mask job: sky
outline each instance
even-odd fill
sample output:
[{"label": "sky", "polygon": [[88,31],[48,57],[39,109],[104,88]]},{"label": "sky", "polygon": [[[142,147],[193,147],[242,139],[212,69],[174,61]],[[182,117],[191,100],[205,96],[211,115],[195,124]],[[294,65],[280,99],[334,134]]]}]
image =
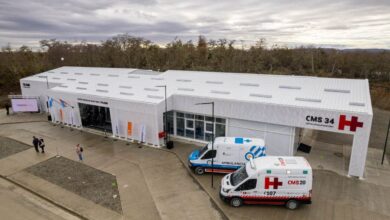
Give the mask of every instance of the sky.
[{"label": "sky", "polygon": [[192,40],[196,42],[198,35],[203,35],[208,39],[221,39],[236,40],[236,45],[247,47],[262,38],[266,39],[267,45],[276,44],[289,47],[306,46],[340,48],[377,48],[390,49],[390,0],[235,0],[184,0],[178,1],[168,0],[30,0],[0,0],[0,48],[9,44],[13,47],[19,47],[23,45],[38,49],[40,40],[45,39],[65,40],[69,42],[85,41],[95,43],[108,39],[119,34],[127,33],[133,36],[142,37],[155,43],[163,45],[177,38],[185,41]]}]

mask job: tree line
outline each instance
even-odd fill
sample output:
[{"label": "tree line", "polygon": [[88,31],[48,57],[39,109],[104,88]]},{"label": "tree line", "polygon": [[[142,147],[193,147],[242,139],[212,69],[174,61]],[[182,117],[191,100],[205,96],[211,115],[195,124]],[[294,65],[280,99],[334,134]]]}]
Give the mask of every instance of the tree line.
[{"label": "tree line", "polygon": [[0,57],[0,94],[5,95],[12,92],[19,93],[19,79],[34,74],[62,66],[120,67],[147,69],[162,71],[170,69],[249,73],[286,74],[369,79],[374,104],[378,102],[380,107],[390,109],[390,50],[344,50],[310,47],[302,47],[290,48],[278,45],[267,45],[266,39],[260,39],[253,45],[248,48],[243,46],[237,41],[224,39],[208,40],[203,36],[199,36],[197,42],[189,41],[184,42],[177,38],[164,45],[160,45],[143,38],[123,34],[95,44],[85,42],[73,43],[53,39],[40,41],[40,51],[33,51],[30,47],[23,46],[15,50],[9,46],[1,48]]}]

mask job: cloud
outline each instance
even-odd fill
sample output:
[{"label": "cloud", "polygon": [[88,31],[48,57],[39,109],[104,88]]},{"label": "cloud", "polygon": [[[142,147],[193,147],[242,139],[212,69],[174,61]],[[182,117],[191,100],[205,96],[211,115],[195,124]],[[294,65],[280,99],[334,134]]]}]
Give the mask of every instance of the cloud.
[{"label": "cloud", "polygon": [[268,1],[246,0],[240,1],[226,0],[222,1],[196,0],[181,1],[171,0],[96,0],[92,2],[88,0],[48,0],[34,1],[26,0],[12,1],[0,0],[0,47],[9,43],[16,47],[25,44],[29,46],[39,46],[39,40],[54,38],[61,40],[84,40],[94,42],[98,42],[119,34],[127,33],[149,39],[157,43],[166,43],[177,37],[183,40],[196,40],[199,35],[204,35],[210,39],[217,39],[224,38],[232,40],[244,41],[248,44],[253,44],[257,39],[266,38],[269,44],[281,44],[289,46],[309,45],[357,48],[369,48],[374,47],[389,48],[390,30],[390,0],[346,0],[342,1],[334,0],[280,0]]}]

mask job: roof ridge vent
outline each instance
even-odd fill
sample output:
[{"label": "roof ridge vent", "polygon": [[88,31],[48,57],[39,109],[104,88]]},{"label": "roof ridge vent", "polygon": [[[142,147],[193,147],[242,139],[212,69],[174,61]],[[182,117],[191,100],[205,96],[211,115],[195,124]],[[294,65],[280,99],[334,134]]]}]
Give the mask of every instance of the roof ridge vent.
[{"label": "roof ridge vent", "polygon": [[117,74],[108,74],[109,77],[119,77],[119,75]]},{"label": "roof ridge vent", "polygon": [[206,81],[207,84],[223,84],[223,82],[221,81]]},{"label": "roof ridge vent", "polygon": [[147,95],[148,98],[157,99],[162,99],[165,97],[161,96],[151,95]]},{"label": "roof ridge vent", "polygon": [[110,84],[102,83],[97,83],[98,86],[104,86],[106,87]]},{"label": "roof ridge vent", "polygon": [[47,78],[49,76],[43,75],[38,75],[38,78]]},{"label": "roof ridge vent", "polygon": [[77,72],[73,74],[77,75],[83,75],[83,73]]},{"label": "roof ridge vent", "polygon": [[58,87],[64,88],[68,88],[68,86],[64,85],[59,85]]},{"label": "roof ridge vent", "polygon": [[337,89],[325,88],[324,91],[327,92],[343,93],[351,93],[351,90],[339,89]]},{"label": "roof ridge vent", "polygon": [[88,82],[82,81],[77,82],[80,84],[88,84]]},{"label": "roof ridge vent", "polygon": [[153,92],[158,91],[160,90],[156,88],[144,88],[145,91],[155,91]]},{"label": "roof ridge vent", "polygon": [[365,103],[359,102],[349,102],[349,105],[354,106],[364,107],[365,105]]},{"label": "roof ridge vent", "polygon": [[132,89],[132,86],[120,85],[119,88],[130,89]]},{"label": "roof ridge vent", "polygon": [[255,83],[240,83],[240,86],[257,87],[259,87],[259,84]]},{"label": "roof ridge vent", "polygon": [[164,80],[164,78],[162,77],[151,77],[151,80]]},{"label": "roof ridge vent", "polygon": [[89,75],[94,76],[100,76],[100,74],[96,73],[92,73]]},{"label": "roof ridge vent", "polygon": [[192,88],[179,88],[176,90],[183,91],[194,91],[194,89]]},{"label": "roof ridge vent", "polygon": [[192,82],[192,80],[188,79],[176,79],[177,82]]},{"label": "roof ridge vent", "polygon": [[299,86],[293,86],[283,85],[279,85],[279,88],[284,89],[292,89],[299,90],[302,88]]},{"label": "roof ridge vent", "polygon": [[87,90],[87,88],[83,87],[76,87],[76,89],[81,90]]},{"label": "roof ridge vent", "polygon": [[251,93],[248,95],[252,97],[267,98],[272,98],[272,95],[264,94],[255,93]]},{"label": "roof ridge vent", "polygon": [[133,96],[134,94],[134,93],[120,92],[121,95]]},{"label": "roof ridge vent", "polygon": [[137,75],[131,75],[127,77],[130,78],[139,79],[141,77]]},{"label": "roof ridge vent", "polygon": [[68,74],[68,72],[60,72],[60,74]]},{"label": "roof ridge vent", "polygon": [[53,77],[52,79],[58,80],[62,79],[58,77]]},{"label": "roof ridge vent", "polygon": [[97,93],[98,92],[108,93],[110,91],[101,89],[96,89]]},{"label": "roof ridge vent", "polygon": [[321,103],[323,101],[320,99],[307,98],[303,98],[297,97],[295,99],[296,101],[311,102]]},{"label": "roof ridge vent", "polygon": [[76,79],[74,78],[67,78],[68,81],[76,81]]},{"label": "roof ridge vent", "polygon": [[227,95],[231,93],[228,91],[224,91],[214,90],[210,90],[211,93],[218,94],[222,94]]}]

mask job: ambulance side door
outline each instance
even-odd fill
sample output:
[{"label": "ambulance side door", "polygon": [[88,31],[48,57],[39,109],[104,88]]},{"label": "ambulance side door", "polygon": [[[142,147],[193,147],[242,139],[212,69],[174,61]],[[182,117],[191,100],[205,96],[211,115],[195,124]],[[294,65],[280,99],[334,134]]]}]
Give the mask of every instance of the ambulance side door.
[{"label": "ambulance side door", "polygon": [[255,178],[252,178],[248,179],[238,187],[235,190],[235,194],[238,194],[240,197],[245,198],[245,197],[257,195],[258,191],[257,182],[259,181]]}]

